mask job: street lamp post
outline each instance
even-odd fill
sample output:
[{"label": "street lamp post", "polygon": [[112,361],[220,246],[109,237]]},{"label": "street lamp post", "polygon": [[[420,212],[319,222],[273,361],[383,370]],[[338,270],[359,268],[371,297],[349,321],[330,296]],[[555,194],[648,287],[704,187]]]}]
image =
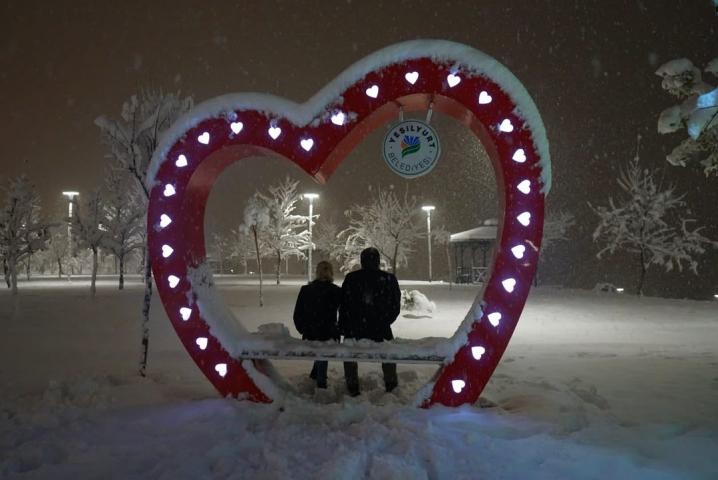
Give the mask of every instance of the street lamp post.
[{"label": "street lamp post", "polygon": [[[72,232],[71,225],[72,227],[73,207],[73,199],[77,196],[79,196],[79,192],[75,191],[63,191],[62,194],[68,198],[68,224],[67,228],[68,244],[68,256],[72,257]],[[72,273],[72,267],[73,266],[69,265],[71,269],[71,275]]]},{"label": "street lamp post", "polygon": [[313,201],[319,197],[319,195],[315,193],[303,193],[303,198],[309,201],[309,218],[308,222],[309,242],[308,254],[307,271],[307,283],[311,282],[312,270],[312,252],[314,248],[313,243],[312,231],[313,219]]},{"label": "street lamp post", "polygon": [[427,234],[428,256],[429,280],[429,282],[432,282],[432,253],[431,230],[431,212],[436,208],[431,205],[426,205],[421,208],[426,212],[427,216]]}]

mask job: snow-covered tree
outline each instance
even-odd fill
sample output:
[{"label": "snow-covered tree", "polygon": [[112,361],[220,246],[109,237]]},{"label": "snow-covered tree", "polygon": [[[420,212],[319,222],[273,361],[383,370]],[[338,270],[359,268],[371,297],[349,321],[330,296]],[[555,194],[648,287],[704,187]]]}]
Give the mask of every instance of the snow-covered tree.
[{"label": "snow-covered tree", "polygon": [[145,229],[144,221],[145,213],[142,199],[136,190],[131,188],[131,179],[122,172],[111,170],[105,180],[106,187],[103,203],[103,216],[102,223],[107,232],[105,245],[116,258],[118,265],[118,272],[119,276],[118,289],[122,290],[124,286],[124,277],[127,259],[130,253],[142,247],[144,238],[141,234]]},{"label": "snow-covered tree", "polygon": [[6,283],[11,290],[13,294],[17,294],[18,288],[17,271],[20,263],[27,260],[32,254],[45,248],[50,237],[49,225],[40,220],[40,199],[29,179],[22,175],[8,180],[4,188],[5,202],[0,214],[0,251]]},{"label": "snow-covered tree", "polygon": [[48,245],[47,253],[51,260],[57,267],[58,278],[62,278],[63,272],[63,263],[65,263],[70,254],[70,249],[68,244],[67,227],[63,225],[53,230]]},{"label": "snow-covered tree", "polygon": [[299,258],[304,258],[304,253],[309,247],[308,216],[294,214],[297,207],[297,203],[301,201],[301,195],[297,193],[298,181],[287,178],[281,182],[268,188],[268,194],[260,194],[260,198],[264,202],[269,219],[261,239],[266,250],[274,256],[276,263],[276,284],[280,285],[281,269],[282,258],[293,255]]},{"label": "snow-covered tree", "polygon": [[[688,136],[666,157],[669,163],[682,166],[696,162],[703,166],[706,175],[718,175],[718,89],[704,81],[700,69],[694,66],[690,60],[681,57],[663,64],[655,73],[662,78],[662,89],[682,102],[661,112],[658,122],[658,133],[667,134],[686,129]],[[718,77],[718,57],[709,62],[704,71]]]},{"label": "snow-covered tree", "polygon": [[[180,93],[167,93],[162,91],[142,90],[139,95],[134,95],[124,103],[119,119],[100,115],[94,122],[101,129],[103,140],[109,150],[110,166],[124,172],[134,179],[133,187],[140,193],[145,213],[149,199],[149,191],[146,185],[147,170],[153,154],[164,131],[172,125],[179,116],[189,110],[193,104],[192,97],[182,97]],[[151,264],[147,259],[147,247],[145,242],[143,249],[145,253],[144,276],[145,290],[142,307],[142,347],[139,365],[140,376],[146,376],[149,340],[149,317],[152,294],[152,275]]]},{"label": "snow-covered tree", "polygon": [[259,277],[259,306],[263,307],[263,277],[261,260],[265,253],[262,249],[262,244],[260,240],[270,220],[267,206],[259,193],[255,193],[248,201],[244,211],[244,222],[240,228],[247,234],[251,236],[254,244]]},{"label": "snow-covered tree", "polygon": [[685,264],[692,272],[697,273],[698,262],[694,259],[711,246],[716,247],[718,244],[701,234],[702,227],[688,228],[696,221],[686,218],[685,202],[682,195],[677,195],[673,187],[664,187],[656,179],[656,172],[640,167],[637,145],[635,157],[621,173],[618,182],[623,193],[620,199],[609,198],[607,206],[591,207],[599,218],[599,223],[593,234],[594,241],[603,245],[596,257],[601,258],[605,255],[623,251],[635,254],[639,263],[640,273],[637,285],[637,293],[642,296],[647,270],[654,265],[664,267],[667,272],[676,268],[681,272]]},{"label": "snow-covered tree", "polygon": [[350,271],[359,261],[359,254],[363,249],[371,246],[378,249],[383,259],[395,274],[398,267],[407,265],[409,257],[417,240],[424,236],[422,225],[419,219],[420,213],[414,197],[410,197],[406,191],[401,200],[392,190],[383,190],[378,188],[369,205],[354,205],[344,212],[350,225],[339,233],[343,246],[335,251],[335,256],[342,266],[342,271]]},{"label": "snow-covered tree", "polygon": [[229,257],[231,248],[231,241],[224,235],[216,232],[211,235],[210,242],[210,254],[217,264],[218,269],[218,273],[223,274],[224,270],[225,260]]},{"label": "snow-covered tree", "polygon": [[92,253],[92,260],[91,283],[90,292],[94,296],[96,292],[96,280],[98,268],[98,255],[100,248],[105,248],[113,243],[109,233],[104,224],[104,205],[99,190],[95,190],[94,192],[90,193],[81,205],[74,198],[75,210],[75,214],[73,217],[73,232],[75,232],[79,247],[89,249]]},{"label": "snow-covered tree", "polygon": [[316,222],[313,227],[312,240],[316,251],[322,252],[326,258],[332,256],[332,252],[340,245],[343,249],[343,244],[337,237],[340,231],[338,226],[334,219],[326,218],[320,222]]},{"label": "snow-covered tree", "polygon": [[229,243],[229,252],[230,258],[235,259],[238,265],[242,268],[245,275],[248,273],[248,263],[253,255],[254,245],[253,240],[246,230],[241,228],[231,230],[231,235]]}]

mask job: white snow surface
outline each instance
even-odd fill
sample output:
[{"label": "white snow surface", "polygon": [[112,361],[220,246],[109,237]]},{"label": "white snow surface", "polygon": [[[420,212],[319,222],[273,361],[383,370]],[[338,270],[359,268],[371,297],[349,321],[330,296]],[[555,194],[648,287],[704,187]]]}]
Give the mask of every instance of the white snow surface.
[{"label": "white snow surface", "polygon": [[[533,141],[541,159],[542,192],[549,193],[551,185],[551,164],[549,146],[544,125],[535,103],[521,82],[501,63],[484,53],[466,45],[444,40],[430,40],[426,39],[403,42],[382,49],[356,62],[323,88],[305,103],[299,104],[284,98],[268,94],[251,92],[222,95],[205,101],[197,105],[189,112],[178,119],[164,134],[153,156],[147,172],[147,186],[151,189],[155,184],[155,178],[171,147],[184,136],[186,132],[206,119],[224,117],[234,120],[235,111],[254,110],[263,112],[269,117],[281,116],[300,127],[319,121],[329,121],[331,106],[341,101],[341,94],[371,72],[390,65],[417,58],[431,58],[436,61],[452,63],[461,74],[482,75],[491,79],[507,92],[517,106],[517,114],[525,120],[533,134]],[[352,112],[347,112],[351,121]]]},{"label": "white snow surface", "polygon": [[[407,405],[437,367],[425,365],[399,365],[400,387],[392,394],[384,393],[379,365],[360,363],[362,395],[355,399],[345,396],[340,362],[330,362],[329,390],[316,392],[307,376],[311,363],[304,361],[274,362],[278,370],[293,383],[296,392],[271,405],[219,398],[185,353],[159,304],[152,307],[149,376],[143,379],[135,374],[139,349],[142,284],[131,278],[125,291],[116,291],[116,279],[100,277],[96,299],[90,298],[88,279],[23,281],[16,299],[0,290],[0,479],[132,478],[137,479],[257,478],[328,479],[713,479],[718,478],[718,375],[718,303],[641,298],[626,295],[545,288],[534,288],[510,346],[484,393],[488,407],[418,409]],[[264,308],[257,307],[255,279],[217,277],[217,290],[250,331],[269,321],[281,323],[296,337],[290,317],[301,280],[266,287]],[[476,293],[475,287],[402,281],[402,288],[418,288],[438,304],[432,318],[399,317],[394,326],[395,334],[407,338],[449,335],[456,329]]]}]

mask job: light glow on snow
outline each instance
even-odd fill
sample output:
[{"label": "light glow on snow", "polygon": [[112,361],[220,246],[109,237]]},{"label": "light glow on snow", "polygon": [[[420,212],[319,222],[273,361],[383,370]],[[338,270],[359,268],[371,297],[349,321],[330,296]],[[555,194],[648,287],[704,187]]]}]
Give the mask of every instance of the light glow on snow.
[{"label": "light glow on snow", "polygon": [[182,167],[186,167],[188,164],[187,158],[184,154],[180,154],[177,159],[175,163],[176,166],[182,168]]},{"label": "light glow on snow", "polygon": [[486,351],[484,347],[482,346],[474,346],[471,348],[471,352],[474,359],[479,360],[480,360],[482,356]]},{"label": "light glow on snow", "polygon": [[198,337],[195,341],[198,346],[200,350],[204,350],[207,348],[208,342],[208,338],[204,337]]},{"label": "light glow on snow", "polygon": [[174,251],[172,247],[166,244],[162,246],[162,255],[164,258],[168,258],[173,252]]},{"label": "light glow on snow", "polygon": [[198,142],[203,144],[206,145],[208,144],[210,140],[210,136],[208,132],[205,132],[203,133],[197,137]]},{"label": "light glow on snow", "polygon": [[301,147],[306,151],[309,152],[312,148],[314,144],[314,140],[310,138],[305,138],[307,139],[302,139],[300,142]]},{"label": "light glow on snow", "polygon": [[503,132],[509,133],[512,132],[514,128],[513,125],[509,119],[504,119],[499,126],[499,130]]},{"label": "light glow on snow", "polygon": [[512,157],[513,160],[518,163],[523,163],[526,161],[527,157],[526,157],[524,149],[520,148],[515,151],[515,152]]},{"label": "light glow on snow", "polygon": [[405,77],[406,81],[413,85],[414,84],[415,84],[419,77],[419,73],[415,71],[411,72],[405,73]]},{"label": "light glow on snow", "polygon": [[528,226],[530,223],[531,216],[530,212],[523,212],[516,217],[519,222],[520,223],[524,226]]},{"label": "light glow on snow", "polygon": [[269,130],[268,128],[268,133],[271,138],[275,140],[281,135],[281,128],[274,126],[270,126]]},{"label": "light glow on snow", "polygon": [[531,190],[531,184],[530,180],[526,179],[522,181],[517,185],[517,189],[522,193],[525,194],[529,194]]},{"label": "light glow on snow", "polygon": [[241,122],[232,122],[230,125],[230,127],[232,131],[234,134],[238,134],[242,131],[243,127],[243,123]]},{"label": "light glow on snow", "polygon": [[512,293],[514,289],[517,282],[514,278],[509,278],[502,281],[502,284],[504,288],[508,293]]},{"label": "light glow on snow", "polygon": [[450,88],[452,88],[460,83],[461,79],[459,76],[454,74],[455,73],[450,73],[447,77],[447,82]]},{"label": "light glow on snow", "polygon": [[626,290],[625,289],[621,287],[617,287],[619,288],[616,288],[616,292],[618,293],[622,293]]},{"label": "light glow on snow", "polygon": [[[502,317],[501,313],[497,312],[493,312],[489,314],[488,313],[487,317],[492,326],[497,327]],[[510,293],[513,289],[513,285],[512,284],[510,291],[507,287],[507,289]],[[506,289],[506,283],[505,285],[506,279],[504,282],[504,286]],[[514,279],[510,279],[508,280],[512,280]]]},{"label": "light glow on snow", "polygon": [[190,317],[192,312],[192,309],[188,307],[181,307],[179,310],[182,320],[185,321],[189,320]]},{"label": "light glow on snow", "polygon": [[378,85],[373,85],[365,90],[366,95],[372,98],[376,98],[378,97],[379,89]]},{"label": "light glow on snow", "polygon": [[493,99],[492,96],[485,91],[481,91],[483,92],[480,92],[478,100],[479,104],[484,105],[491,103],[492,99]]},{"label": "light glow on snow", "polygon": [[512,254],[516,257],[515,258],[519,259],[523,258],[526,249],[524,245],[517,245],[513,247],[512,246],[511,250]]},{"label": "light glow on snow", "polygon": [[161,228],[165,228],[166,227],[170,224],[172,223],[172,219],[167,215],[165,214],[161,214],[160,218],[160,222],[159,224]]},{"label": "light glow on snow", "polygon": [[456,379],[451,381],[451,384],[453,389],[455,393],[460,393],[463,389],[465,386],[465,381],[460,379]]},{"label": "light glow on snow", "polygon": [[331,116],[331,122],[336,125],[338,126],[342,126],[344,124],[345,120],[345,115],[342,111],[338,111]]},{"label": "light glow on snow", "polygon": [[178,284],[180,279],[176,276],[175,275],[171,275],[167,278],[170,288],[175,288]]},{"label": "light glow on snow", "polygon": [[225,377],[227,373],[227,364],[223,363],[219,363],[221,364],[216,364],[214,368],[221,377]]},{"label": "light glow on snow", "polygon": [[174,195],[175,195],[176,191],[173,185],[169,184],[167,184],[166,183],[165,188],[163,193],[165,197],[170,197]]}]

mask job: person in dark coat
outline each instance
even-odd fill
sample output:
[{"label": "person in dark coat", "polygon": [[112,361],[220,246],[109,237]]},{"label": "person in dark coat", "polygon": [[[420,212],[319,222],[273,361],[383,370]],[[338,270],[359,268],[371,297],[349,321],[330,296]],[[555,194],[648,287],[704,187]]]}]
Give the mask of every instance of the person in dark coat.
[{"label": "person in dark coat", "polygon": [[[333,283],[333,272],[332,265],[326,261],[322,261],[317,264],[315,280],[308,284],[301,287],[296,303],[293,316],[294,323],[297,330],[302,336],[302,340],[318,341],[339,340],[339,333],[337,323],[337,312],[341,299],[341,288]],[[310,377],[316,380],[317,388],[327,388],[327,375],[328,361],[315,361],[311,372]]]},{"label": "person in dark coat", "polygon": [[[380,254],[376,248],[370,247],[361,252],[361,269],[350,273],[346,276],[342,286],[342,299],[339,312],[339,331],[346,339],[368,339],[378,342],[394,339],[391,326],[399,314],[401,303],[401,294],[396,276],[380,269]],[[358,366],[356,362],[344,362],[345,379],[349,393],[353,396],[359,395]],[[396,363],[382,363],[382,367],[386,391],[391,392],[398,384]]]}]

